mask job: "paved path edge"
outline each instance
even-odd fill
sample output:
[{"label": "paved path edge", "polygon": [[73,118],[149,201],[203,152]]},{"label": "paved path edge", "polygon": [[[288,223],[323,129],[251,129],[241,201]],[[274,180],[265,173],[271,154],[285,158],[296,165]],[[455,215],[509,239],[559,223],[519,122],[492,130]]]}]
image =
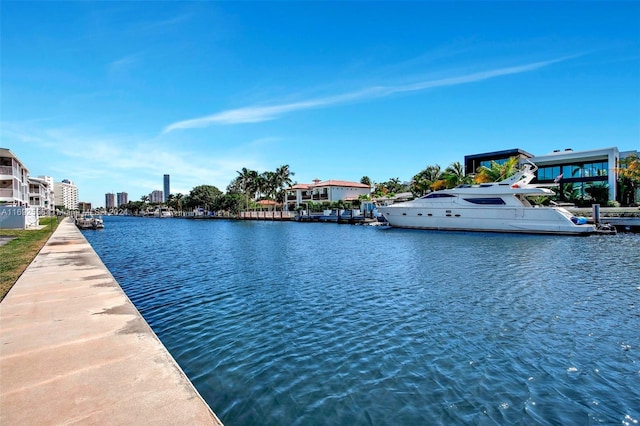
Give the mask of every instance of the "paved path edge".
[{"label": "paved path edge", "polygon": [[184,424],[197,425],[222,425],[220,421],[146,322],[85,238],[70,219],[64,219],[0,304],[0,424],[101,424],[120,425],[143,424],[166,425]]}]

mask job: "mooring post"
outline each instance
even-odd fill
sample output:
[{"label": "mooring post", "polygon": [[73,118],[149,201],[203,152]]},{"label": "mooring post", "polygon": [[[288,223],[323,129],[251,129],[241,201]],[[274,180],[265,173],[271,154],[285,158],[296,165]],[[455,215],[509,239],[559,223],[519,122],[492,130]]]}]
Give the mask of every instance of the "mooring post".
[{"label": "mooring post", "polygon": [[593,204],[592,207],[592,214],[593,220],[596,225],[600,223],[600,205],[598,204]]}]

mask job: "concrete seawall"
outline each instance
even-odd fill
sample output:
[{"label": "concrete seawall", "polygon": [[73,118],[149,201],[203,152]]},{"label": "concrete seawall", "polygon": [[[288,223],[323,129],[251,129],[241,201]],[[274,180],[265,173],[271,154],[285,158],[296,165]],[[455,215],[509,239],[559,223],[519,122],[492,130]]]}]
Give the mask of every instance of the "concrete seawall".
[{"label": "concrete seawall", "polygon": [[222,424],[197,392],[191,383],[130,301],[79,230],[68,218],[61,224],[0,305],[0,425],[50,424],[169,425],[217,425]]}]

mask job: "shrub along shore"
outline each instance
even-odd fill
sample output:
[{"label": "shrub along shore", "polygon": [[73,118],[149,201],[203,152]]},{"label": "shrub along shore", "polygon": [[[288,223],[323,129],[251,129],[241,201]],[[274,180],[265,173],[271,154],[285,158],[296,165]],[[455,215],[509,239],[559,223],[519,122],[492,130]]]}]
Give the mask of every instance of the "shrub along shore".
[{"label": "shrub along shore", "polygon": [[58,223],[57,217],[53,217],[48,217],[40,218],[40,229],[34,230],[0,230],[0,237],[14,238],[0,247],[0,301],[2,300],[48,240],[57,227]]}]

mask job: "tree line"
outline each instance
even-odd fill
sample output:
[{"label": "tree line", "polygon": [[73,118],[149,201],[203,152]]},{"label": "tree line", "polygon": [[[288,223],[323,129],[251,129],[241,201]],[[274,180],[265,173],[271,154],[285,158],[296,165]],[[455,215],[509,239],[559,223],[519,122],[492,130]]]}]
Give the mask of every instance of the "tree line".
[{"label": "tree line", "polygon": [[[224,193],[213,185],[200,185],[195,187],[187,194],[176,193],[168,196],[166,206],[179,212],[202,208],[207,211],[227,212],[234,215],[243,210],[257,208],[259,200],[271,200],[283,206],[286,202],[286,192],[294,183],[292,178],[295,174],[290,169],[289,165],[283,165],[272,171],[260,172],[245,168],[241,169],[227,187]],[[464,166],[459,162],[454,162],[444,169],[437,164],[428,166],[413,176],[411,182],[405,183],[398,178],[391,178],[386,182],[373,183],[368,176],[363,176],[360,182],[374,188],[371,196],[362,196],[361,199],[391,197],[400,193],[409,192],[416,198],[433,191],[452,188],[462,184],[494,182],[506,179],[518,171],[519,161],[518,157],[512,157],[503,162],[492,161],[489,166],[480,166],[473,176],[465,175]],[[620,199],[624,205],[632,205],[637,202],[635,196],[640,186],[640,161],[635,153],[620,161],[618,184]],[[590,183],[580,191],[570,183],[561,183],[556,190],[556,200],[565,200],[578,204],[595,201],[606,205],[608,201],[608,186],[604,183]],[[149,203],[149,197],[145,195],[138,201],[130,202],[119,207],[135,214],[164,203]]]},{"label": "tree line", "polygon": [[420,197],[430,192],[445,189],[450,189],[462,184],[493,182],[505,179],[518,171],[518,157],[512,157],[503,163],[491,162],[490,166],[481,166],[473,177],[465,174],[464,167],[460,162],[453,162],[443,170],[439,164],[429,165],[424,169],[414,175],[411,181],[407,183],[402,183],[399,178],[392,178],[385,182],[375,184],[373,194],[374,198],[385,197],[391,197],[399,193],[409,192],[415,197]]},{"label": "tree line", "polygon": [[201,208],[206,211],[227,212],[234,215],[243,210],[257,207],[257,202],[263,199],[269,199],[283,204],[286,200],[286,189],[292,185],[292,177],[294,173],[290,171],[289,165],[282,165],[274,171],[266,171],[261,173],[257,171],[243,168],[227,187],[225,194],[214,185],[200,185],[195,187],[187,194],[178,193],[168,195],[166,203],[149,203],[149,197],[145,195],[141,197],[140,201],[134,201],[124,204],[119,208],[128,210],[134,214],[138,214],[149,209],[164,205],[178,212],[191,211],[196,208]]}]

